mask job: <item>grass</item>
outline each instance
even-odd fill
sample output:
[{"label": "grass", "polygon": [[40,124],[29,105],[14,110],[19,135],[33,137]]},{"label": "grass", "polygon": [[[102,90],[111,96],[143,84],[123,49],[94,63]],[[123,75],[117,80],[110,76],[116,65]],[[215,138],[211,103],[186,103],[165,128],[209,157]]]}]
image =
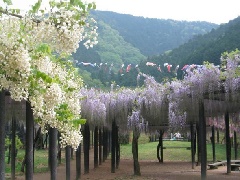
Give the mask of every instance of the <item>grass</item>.
[{"label": "grass", "polygon": [[[34,153],[35,158],[34,159],[34,172],[38,173],[45,172],[49,171],[48,164],[48,150],[38,150],[34,151]],[[18,153],[16,159],[16,171],[15,169],[16,175],[22,175],[23,173],[22,171],[21,173],[21,168],[22,162],[24,158],[25,152],[25,150],[21,149],[22,150],[18,150]],[[11,164],[7,164],[7,157],[5,157],[5,169],[6,175],[9,175],[11,172]],[[62,151],[62,163],[66,162],[65,161],[64,151],[63,153]],[[5,154],[7,155],[7,150]]]},{"label": "grass", "polygon": [[[19,150],[17,156],[16,161],[16,165],[15,163],[16,168],[15,171],[17,175],[19,175],[23,174],[21,171],[21,165],[24,157],[24,153],[25,154],[23,150]],[[7,162],[8,160],[7,155],[8,151],[6,151],[5,154],[5,171],[7,176],[10,172],[11,174],[11,162],[9,165]]]},{"label": "grass", "polygon": [[[191,150],[186,149],[188,147],[190,147],[190,142],[182,141],[163,141],[164,147],[186,147],[186,148],[171,148],[167,148],[163,150],[163,155],[164,161],[186,161],[191,162]],[[144,160],[157,161],[157,148],[158,142],[149,142],[149,135],[141,134],[139,141],[139,160]],[[38,150],[33,152],[35,156],[34,163],[34,171],[39,173],[40,172],[45,172],[49,171],[48,166],[48,150]],[[225,144],[216,144],[215,150],[216,152],[216,160],[226,160],[226,149]],[[121,159],[132,159],[132,147],[131,143],[126,145],[121,145]],[[16,175],[24,174],[20,170],[23,159],[25,154],[25,150],[19,150],[17,155],[16,162]],[[212,145],[208,143],[207,146],[207,159],[210,163],[212,160]],[[8,177],[11,172],[11,165],[7,163],[7,157],[5,158],[6,166],[6,174]],[[65,161],[64,151],[62,151],[62,163],[66,162]],[[232,159],[234,159],[234,153],[232,149]],[[197,155],[195,158],[197,159]],[[132,135],[129,136],[132,137]],[[7,155],[7,150],[6,153]]]},{"label": "grass", "polygon": [[[164,147],[187,147],[185,148],[167,148],[163,150],[163,155],[164,161],[191,161],[191,150],[187,150],[186,148],[191,146],[190,142],[180,141],[163,141]],[[157,160],[157,148],[158,142],[149,142],[151,143],[139,144],[139,160]],[[215,146],[216,160],[226,160],[226,148],[224,144],[216,144]],[[127,144],[129,145],[121,145],[121,158],[126,159],[132,159],[132,148],[131,144]],[[212,150],[212,146],[211,144],[207,144],[207,158],[208,162],[213,160]],[[234,152],[232,149],[232,159],[234,159]],[[195,158],[197,159],[197,155]]]},{"label": "grass", "polygon": [[[191,150],[187,150],[187,146],[188,147],[192,147],[191,146],[190,142],[182,141],[163,141],[163,146],[166,147],[186,147],[186,148],[167,148],[163,150],[163,160],[166,161],[185,161],[190,162],[191,160]],[[158,160],[157,157],[157,148],[158,142],[149,142],[149,136],[145,134],[141,134],[140,138],[139,139],[139,160]],[[215,152],[216,160],[226,160],[226,148],[225,144],[217,144],[216,142],[215,147]],[[132,151],[131,138],[130,140],[130,144],[125,145],[121,145],[121,158],[124,159],[132,159]],[[207,161],[211,162],[212,160],[213,162],[212,146],[210,143],[207,143]],[[232,148],[231,156],[232,154],[232,159],[234,159],[234,151]],[[197,159],[197,154],[195,157],[196,161]],[[132,135],[129,136],[132,137]]]}]

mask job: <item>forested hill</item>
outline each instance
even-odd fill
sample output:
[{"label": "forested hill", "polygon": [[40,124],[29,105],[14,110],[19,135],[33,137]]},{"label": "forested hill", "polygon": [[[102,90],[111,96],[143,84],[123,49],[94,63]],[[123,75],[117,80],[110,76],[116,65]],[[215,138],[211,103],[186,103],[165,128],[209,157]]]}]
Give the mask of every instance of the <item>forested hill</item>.
[{"label": "forested hill", "polygon": [[[88,86],[91,86],[98,82],[98,84],[108,85],[113,81],[120,85],[127,86],[132,85],[136,85],[136,70],[134,67],[142,62],[146,61],[148,57],[156,56],[162,54],[163,52],[171,50],[187,42],[192,38],[200,34],[205,34],[218,27],[218,25],[206,22],[193,22],[157,19],[145,18],[105,11],[92,11],[91,14],[97,22],[99,35],[98,39],[99,43],[91,49],[86,50],[81,43],[80,47],[73,56],[74,60],[78,61],[82,76],[86,79],[88,79]],[[127,76],[119,76],[119,71],[124,63],[124,71],[126,74],[126,68],[130,63],[132,66],[132,71]],[[91,66],[86,66],[82,63],[91,63]],[[101,64],[105,65],[99,68]],[[95,82],[90,85],[89,82]],[[131,75],[133,71],[135,74]]]},{"label": "forested hill", "polygon": [[125,41],[131,44],[135,47],[139,49],[142,54],[146,56],[151,56],[160,54],[166,51],[177,47],[182,44],[186,42],[194,36],[200,34],[204,34],[217,27],[217,25],[212,23],[195,21],[197,22],[178,21],[167,19],[168,20],[162,19],[148,18],[132,16],[133,15],[119,14],[114,12],[104,11],[93,11],[92,14],[97,21],[102,21],[107,24],[112,28],[118,31],[119,35],[123,37]]},{"label": "forested hill", "polygon": [[193,38],[186,43],[178,47],[167,53],[163,53],[162,55],[149,58],[148,60],[159,64],[168,62],[167,63],[175,65],[179,64],[181,68],[186,64],[203,64],[203,61],[208,61],[216,65],[220,65],[220,58],[222,53],[228,51],[228,52],[232,51],[236,49],[240,49],[240,17],[236,18],[228,22],[230,23],[220,25],[219,28],[215,29],[208,33],[203,35],[199,35]]},{"label": "forested hill", "polygon": [[204,34],[211,31],[213,28],[217,28],[218,25],[206,22],[193,22],[157,19],[146,18],[106,11],[92,11],[90,15],[95,18],[98,23],[99,43],[91,50],[87,50],[80,45],[80,47],[74,55],[74,59],[81,61],[87,61],[97,63],[101,62],[104,63],[109,62],[109,58],[113,62],[131,63],[134,58],[140,61],[148,56],[159,55],[168,50],[171,50],[186,42],[193,37],[200,34]]}]

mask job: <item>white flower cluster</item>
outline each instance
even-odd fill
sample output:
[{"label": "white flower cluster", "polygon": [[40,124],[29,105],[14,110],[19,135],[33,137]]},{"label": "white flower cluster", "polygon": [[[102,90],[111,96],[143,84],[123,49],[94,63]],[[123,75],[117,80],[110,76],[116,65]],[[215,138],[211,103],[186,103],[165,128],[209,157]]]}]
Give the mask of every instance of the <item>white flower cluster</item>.
[{"label": "white flower cluster", "polygon": [[[35,117],[43,129],[50,125],[50,127],[56,128],[62,133],[62,146],[70,145],[76,149],[82,139],[79,127],[74,127],[77,125],[72,121],[80,119],[80,96],[78,92],[82,85],[82,79],[76,74],[76,70],[70,65],[66,63],[62,63],[61,59],[66,57],[77,50],[80,41],[85,41],[86,47],[92,47],[97,41],[96,23],[92,18],[88,22],[86,9],[70,4],[63,6],[59,6],[54,0],[50,2],[53,3],[51,11],[42,13],[41,18],[38,12],[34,15],[34,11],[26,12],[23,16],[4,13],[0,15],[0,88],[10,91],[11,97],[15,100],[26,100],[30,101]],[[39,19],[34,19],[36,17]]]},{"label": "white flower cluster", "polygon": [[1,30],[0,37],[0,87],[9,90],[11,94],[13,99],[18,100],[24,99],[26,100],[28,96],[28,78],[30,74],[31,59],[29,54],[26,48],[22,45],[23,38],[18,38],[20,37],[16,36],[20,34],[18,26],[19,24],[15,24],[16,20],[14,17],[13,20],[14,21],[2,20],[0,24],[0,32]]},{"label": "white flower cluster", "polygon": [[[66,146],[71,144],[72,147],[76,150],[79,145],[79,142],[81,142],[83,137],[82,138],[82,133],[81,135],[80,130],[81,126],[79,126],[79,130],[74,129],[73,130],[71,126],[65,125],[66,126],[62,126],[61,133],[62,131],[60,139],[61,141],[61,145],[62,147],[66,147]],[[71,131],[68,130],[71,129]],[[72,133],[69,133],[70,132]]]},{"label": "white flower cluster", "polygon": [[[61,11],[50,14],[50,16],[46,16],[39,24],[32,22],[33,27],[32,31],[35,35],[35,41],[38,42],[38,41],[43,42],[50,44],[53,50],[59,53],[63,52],[69,55],[77,50],[79,46],[79,42],[86,40],[87,41],[83,44],[88,48],[98,43],[97,38],[98,35],[96,29],[97,31],[96,21],[93,19],[87,20],[85,16],[80,17],[77,21],[74,17],[75,15],[73,11],[69,11],[61,10]],[[84,21],[89,21],[85,25],[81,25]]]},{"label": "white flower cluster", "polygon": [[[54,128],[57,128],[61,134],[61,140],[62,146],[70,145],[76,149],[82,139],[81,133],[78,128],[74,128],[70,123],[65,123],[68,121],[72,121],[76,119],[80,119],[80,109],[79,94],[78,92],[82,85],[82,81],[75,79],[75,72],[65,67],[60,64],[52,62],[49,57],[42,58],[40,55],[41,58],[33,60],[33,64],[36,69],[41,70],[50,78],[53,79],[52,82],[45,81],[42,77],[38,77],[34,78],[35,83],[34,90],[29,98],[30,101],[33,107],[34,116],[39,119],[39,124],[43,129],[49,125]],[[62,104],[68,104],[67,109],[71,114],[70,118],[61,120],[57,117],[59,116],[58,111]],[[50,67],[43,69],[44,65],[48,65]],[[55,83],[59,81],[62,83]]]},{"label": "white flower cluster", "polygon": [[84,39],[88,39],[84,42],[84,46],[88,49],[89,47],[91,48],[98,43],[97,38],[98,35],[97,30],[98,27],[96,26],[96,22],[92,17],[89,21],[89,22],[86,23],[85,29],[86,31],[84,32],[89,32],[84,34]]}]

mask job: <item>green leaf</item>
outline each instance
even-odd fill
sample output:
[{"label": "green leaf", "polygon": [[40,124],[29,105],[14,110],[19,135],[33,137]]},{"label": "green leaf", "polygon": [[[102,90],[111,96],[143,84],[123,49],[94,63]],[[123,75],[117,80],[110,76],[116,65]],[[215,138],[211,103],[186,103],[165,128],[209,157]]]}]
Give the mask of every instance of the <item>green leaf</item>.
[{"label": "green leaf", "polygon": [[88,9],[91,9],[92,8],[92,4],[90,2],[88,5]]},{"label": "green leaf", "polygon": [[80,119],[79,122],[81,124],[85,124],[87,120],[85,119]]},{"label": "green leaf", "polygon": [[20,24],[20,28],[23,32],[24,31],[25,27],[23,23]]},{"label": "green leaf", "polygon": [[69,88],[67,90],[70,92],[72,92],[76,89],[74,88]]},{"label": "green leaf", "polygon": [[36,78],[41,78],[41,76],[42,72],[38,71],[36,73]]},{"label": "green leaf", "polygon": [[96,4],[94,2],[93,4],[93,8],[95,11],[96,7]]},{"label": "green leaf", "polygon": [[20,9],[16,9],[16,13],[19,14],[20,14]]},{"label": "green leaf", "polygon": [[12,1],[10,0],[4,0],[2,1],[8,5],[12,5]]},{"label": "green leaf", "polygon": [[78,127],[81,123],[81,125],[86,123],[86,119],[78,119],[71,121],[74,127]]},{"label": "green leaf", "polygon": [[49,4],[52,9],[56,4],[56,2],[54,1],[49,1]]},{"label": "green leaf", "polygon": [[42,44],[37,48],[37,52],[38,51],[48,54],[51,54],[51,49],[49,45],[47,44]]},{"label": "green leaf", "polygon": [[52,83],[53,79],[52,81],[52,77],[51,79],[48,75],[45,80],[46,80],[47,83]]},{"label": "green leaf", "polygon": [[8,37],[9,39],[12,35],[12,33],[8,33]]},{"label": "green leaf", "polygon": [[37,71],[36,74],[36,78],[38,79],[42,78],[41,79],[48,83],[52,83],[53,79],[51,77],[44,73],[40,71]]},{"label": "green leaf", "polygon": [[35,3],[36,4],[32,6],[32,12],[35,13],[38,11],[41,5],[42,0],[39,0]]},{"label": "green leaf", "polygon": [[77,4],[78,6],[84,10],[85,10],[85,8],[84,4],[80,1],[78,1]]}]

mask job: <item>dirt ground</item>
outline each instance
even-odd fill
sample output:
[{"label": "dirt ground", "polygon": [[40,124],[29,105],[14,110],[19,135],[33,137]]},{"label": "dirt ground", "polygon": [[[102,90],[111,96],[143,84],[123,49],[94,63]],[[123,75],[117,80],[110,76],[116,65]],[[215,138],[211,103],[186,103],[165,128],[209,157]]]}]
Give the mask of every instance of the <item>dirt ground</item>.
[{"label": "dirt ground", "polygon": [[[141,176],[133,176],[133,161],[128,159],[121,159],[119,167],[115,173],[111,173],[111,162],[110,157],[104,162],[96,168],[94,168],[93,161],[93,157],[90,157],[90,168],[88,174],[84,174],[84,167],[82,161],[81,178],[83,180],[125,180],[129,179],[144,180],[196,180],[201,179],[201,166],[197,166],[193,170],[191,162],[168,162],[160,163],[156,160],[157,161],[140,161]],[[235,180],[240,178],[240,171],[232,171],[231,173],[227,174],[226,166],[222,166],[217,169],[211,170],[207,170],[207,179],[211,180],[215,180],[228,179]],[[57,180],[65,180],[66,178],[65,165],[60,165],[57,170]],[[46,180],[50,179],[50,172],[46,173],[35,173],[33,180]],[[75,160],[71,160],[71,175],[70,179],[75,180],[76,178],[75,164]],[[18,180],[22,180],[26,178],[22,177],[17,177]],[[93,154],[92,152],[89,154]],[[83,155],[82,160],[83,162]]]}]

